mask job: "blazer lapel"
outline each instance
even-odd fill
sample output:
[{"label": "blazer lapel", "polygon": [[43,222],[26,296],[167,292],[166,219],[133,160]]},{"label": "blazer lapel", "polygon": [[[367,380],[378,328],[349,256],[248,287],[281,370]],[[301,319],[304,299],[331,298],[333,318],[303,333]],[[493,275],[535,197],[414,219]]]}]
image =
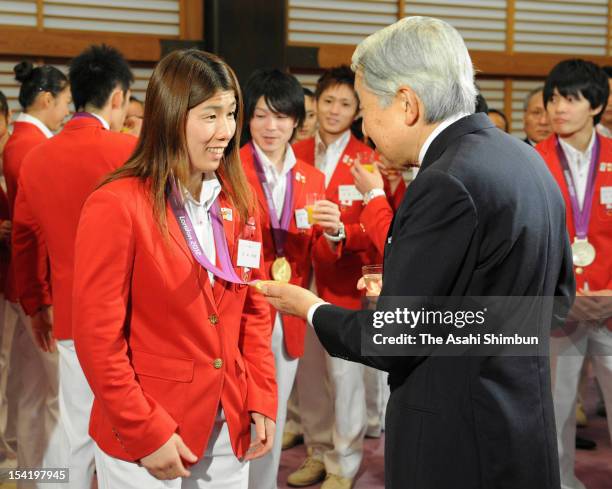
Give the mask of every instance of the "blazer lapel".
[{"label": "blazer lapel", "polygon": [[209,280],[207,271],[195,260],[178,225],[176,218],[168,205],[166,215],[169,233],[190,262],[198,266],[198,277],[204,293],[210,305],[214,305],[215,303],[213,295],[213,291]]}]

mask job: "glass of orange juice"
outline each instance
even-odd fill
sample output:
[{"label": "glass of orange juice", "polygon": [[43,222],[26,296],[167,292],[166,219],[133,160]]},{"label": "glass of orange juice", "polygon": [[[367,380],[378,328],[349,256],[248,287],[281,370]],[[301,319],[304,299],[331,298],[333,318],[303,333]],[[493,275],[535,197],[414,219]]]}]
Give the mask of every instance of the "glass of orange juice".
[{"label": "glass of orange juice", "polygon": [[373,265],[366,265],[362,267],[362,274],[368,293],[371,294],[376,295],[380,294],[382,286],[383,268],[383,264],[375,264]]},{"label": "glass of orange juice", "polygon": [[322,194],[314,192],[306,193],[306,203],[305,208],[307,212],[308,220],[308,224],[312,225],[316,223],[316,221],[313,216],[313,213],[315,205],[319,200],[323,200],[324,196]]}]

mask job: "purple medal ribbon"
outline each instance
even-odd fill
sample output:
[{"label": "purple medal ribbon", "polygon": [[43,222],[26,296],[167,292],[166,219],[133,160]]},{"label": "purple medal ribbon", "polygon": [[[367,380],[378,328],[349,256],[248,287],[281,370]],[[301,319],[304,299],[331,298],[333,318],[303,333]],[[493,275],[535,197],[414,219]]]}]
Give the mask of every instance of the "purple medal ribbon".
[{"label": "purple medal ribbon", "polygon": [[243,284],[247,283],[239,278],[234,268],[229,254],[229,250],[223,226],[220,216],[218,198],[212,205],[210,211],[214,240],[216,246],[218,258],[221,267],[219,268],[208,259],[202,249],[188,214],[184,207],[181,195],[175,182],[169,195],[169,203],[184,237],[193,256],[199,264],[219,278],[232,283]]},{"label": "purple medal ribbon", "polygon": [[281,216],[280,220],[277,214],[272,195],[263,167],[254,144],[250,143],[253,156],[256,173],[263,189],[269,210],[272,234],[276,255],[280,257],[284,256],[284,245],[286,241],[292,215],[291,210],[293,198],[293,180],[291,171],[287,172],[286,179],[286,188]]},{"label": "purple medal ribbon", "polygon": [[91,113],[85,112],[77,112],[73,115],[72,119],[87,118],[97,119],[96,116],[92,115]]},{"label": "purple medal ribbon", "polygon": [[586,239],[588,231],[590,216],[591,214],[597,163],[599,159],[600,146],[599,141],[599,137],[595,134],[595,140],[593,145],[590,165],[587,180],[587,185],[585,190],[584,203],[581,209],[578,199],[577,187],[573,177],[565,154],[557,136],[556,147],[559,160],[562,167],[568,189],[577,239]]}]

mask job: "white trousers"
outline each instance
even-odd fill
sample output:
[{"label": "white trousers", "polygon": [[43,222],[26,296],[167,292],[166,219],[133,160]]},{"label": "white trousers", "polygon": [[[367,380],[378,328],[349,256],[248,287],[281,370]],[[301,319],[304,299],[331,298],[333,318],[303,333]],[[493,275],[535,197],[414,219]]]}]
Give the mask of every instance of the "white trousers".
[{"label": "white trousers", "polygon": [[[573,334],[567,337],[551,339],[551,359],[553,386],[553,396],[557,434],[562,489],[584,489],[584,485],[576,478],[574,469],[575,459],[575,446],[576,424],[575,412],[582,367],[585,360],[585,354],[589,357],[592,363],[594,373],[601,387],[605,405],[608,411],[612,413],[612,333],[605,328],[584,326],[579,326]],[[608,426],[612,441],[612,416],[608,416]]]},{"label": "white trousers", "polygon": [[232,450],[228,429],[221,409],[217,416],[208,446],[202,459],[196,464],[188,469],[192,474],[188,479],[178,478],[170,480],[159,480],[152,476],[144,467],[109,456],[95,444],[95,455],[98,484],[98,489],[247,489],[248,483],[249,462],[242,462],[236,458]]},{"label": "white trousers", "polygon": [[11,365],[11,355],[14,336],[14,328],[16,324],[13,320],[9,322],[5,321],[5,309],[10,305],[3,297],[0,293],[0,452],[5,455],[13,452],[13,448],[8,443],[10,439],[16,439],[16,429],[17,403],[19,388],[18,375],[10,375]]},{"label": "white trousers", "polygon": [[67,467],[70,471],[69,483],[51,485],[46,483],[45,489],[90,489],[93,478],[94,468],[94,443],[88,434],[90,415],[93,402],[93,394],[81,368],[72,339],[57,341],[59,356],[60,390],[59,395],[60,419],[57,429],[52,432],[52,444],[58,448],[55,453],[49,454],[45,459],[45,467]]},{"label": "white trousers", "polygon": [[285,348],[282,321],[279,314],[277,314],[272,337],[272,349],[275,359],[276,377],[278,393],[278,406],[274,444],[272,450],[264,457],[251,461],[249,472],[249,489],[276,489],[282,446],[282,436],[285,423],[288,401],[296,375],[298,360],[288,356]]},{"label": "white trousers", "polygon": [[379,437],[384,429],[384,419],[386,407],[390,394],[390,390],[387,381],[388,373],[368,367],[364,367],[364,376],[366,403],[367,423],[366,436]]},{"label": "white trousers", "polygon": [[363,440],[367,424],[363,365],[331,357],[325,352],[312,327],[308,327],[306,331],[305,350],[297,376],[298,396],[305,443],[312,456],[324,461],[327,472],[348,478],[354,478],[360,466],[363,454]]},{"label": "white trousers", "polygon": [[[16,393],[9,392],[8,397],[17,396],[17,418],[16,427],[18,468],[37,468],[44,467],[44,458],[58,449],[51,441],[51,434],[58,426],[58,353],[47,353],[39,349],[34,340],[29,318],[18,304],[6,303],[4,313],[4,325],[7,332],[13,331],[10,359],[10,376],[17,376]],[[38,488],[35,482],[19,482],[18,489]],[[48,486],[44,484],[39,487]]]},{"label": "white trousers", "polygon": [[[303,429],[301,423],[301,418],[299,412],[299,400],[297,384],[297,374],[287,404],[287,410],[285,428],[285,432],[296,434],[303,434]],[[297,371],[300,367],[300,363],[298,365]]]}]

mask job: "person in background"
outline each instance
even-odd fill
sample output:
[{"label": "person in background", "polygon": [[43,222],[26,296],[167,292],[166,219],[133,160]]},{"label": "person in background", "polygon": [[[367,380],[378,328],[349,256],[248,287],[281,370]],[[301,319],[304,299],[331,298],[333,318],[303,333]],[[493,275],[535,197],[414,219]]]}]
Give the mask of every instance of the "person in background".
[{"label": "person in background", "polygon": [[271,349],[270,308],[250,282],[264,278],[259,213],[239,158],[239,134],[242,117],[242,98],[236,75],[218,56],[194,49],[171,52],[158,63],[148,84],[143,130],[135,151],[126,164],[113,173],[91,194],[83,207],[75,242],[73,333],[78,357],[95,397],[89,430],[95,441],[96,470],[100,488],[145,489],[187,488],[244,489],[248,483],[249,460],[265,455],[272,447],[277,406],[274,359]]},{"label": "person in background", "polygon": [[[6,303],[4,295],[10,258],[11,223],[5,185],[4,176],[1,176],[0,189],[0,461],[6,458],[15,459],[17,454],[9,444],[9,437],[15,433],[15,395],[8,395],[17,387],[15,375],[11,377],[11,385],[8,384],[8,377],[12,338],[8,339],[8,335],[4,335],[4,314]],[[10,135],[9,128],[12,114],[5,95],[0,90],[0,170],[4,147]]]},{"label": "person in background", "polygon": [[608,78],[608,82],[610,90],[610,95],[607,102],[606,107],[601,117],[601,121],[597,124],[596,129],[601,135],[612,139],[612,66],[605,66],[601,68],[606,74]]},{"label": "person in background", "polygon": [[[595,375],[601,387],[605,404],[609,411],[612,403],[612,322],[608,319],[612,314],[612,199],[603,190],[612,187],[612,172],[608,171],[606,162],[612,161],[612,140],[598,135],[595,129],[601,118],[609,97],[608,76],[594,63],[579,59],[562,61],[554,67],[546,79],[543,95],[553,134],[536,146],[558,184],[565,201],[567,229],[572,245],[573,262],[576,281],[577,298],[570,317],[573,321],[566,326],[564,335],[551,338],[552,383],[562,489],[584,489],[584,485],[575,477],[576,407],[580,375],[586,356],[591,360]],[[608,419],[608,426],[612,440],[612,419]]]},{"label": "person in background", "polygon": [[[340,206],[341,215],[337,225],[323,233],[324,240],[318,241],[313,253],[314,283],[319,294],[355,309],[360,308],[362,294],[355,285],[362,272],[362,265],[380,263],[381,258],[359,221],[364,198],[355,187],[351,167],[356,163],[373,164],[377,158],[373,150],[352,135],[350,128],[358,112],[359,102],[354,87],[354,73],[345,65],[327,70],[319,79],[315,93],[319,126],[316,136],[294,144],[295,157],[315,166],[325,174],[326,195],[320,209],[329,207],[328,201]],[[305,351],[298,368],[297,381],[300,413],[308,455],[301,467],[288,477],[289,485],[300,487],[314,484],[325,478],[322,489],[342,489],[351,487],[363,457],[363,441],[367,425],[363,366],[329,357],[309,327],[306,331]]]},{"label": "person in background", "polygon": [[551,135],[552,131],[547,112],[544,105],[543,94],[543,86],[539,86],[529,92],[525,97],[523,105],[524,110],[523,121],[523,128],[526,135],[525,142],[533,146],[546,139]]},{"label": "person in background", "polygon": [[[37,318],[30,320],[25,311],[26,305],[19,300],[23,279],[23,270],[16,266],[13,257],[9,266],[5,297],[9,302],[5,308],[4,331],[8,338],[12,337],[11,375],[19,375],[19,393],[10,393],[18,399],[17,428],[17,451],[19,467],[58,467],[53,462],[61,446],[54,443],[52,435],[58,425],[58,364],[57,353],[52,340],[45,351],[36,347],[42,340]],[[68,79],[61,71],[50,65],[35,66],[26,60],[14,66],[15,78],[21,84],[18,97],[22,111],[13,124],[13,131],[4,149],[3,169],[6,182],[10,217],[13,222],[15,203],[22,164],[29,152],[52,137],[70,111],[71,95]],[[40,291],[39,304],[51,305],[51,291],[46,274],[47,266],[46,248],[42,242],[38,261],[28,264],[38,271],[37,280],[44,284]],[[26,482],[25,486],[34,488],[35,482]],[[11,241],[11,254],[15,248]]]},{"label": "person in background", "polygon": [[504,132],[508,132],[508,123],[507,118],[504,113],[500,110],[492,108],[489,108],[487,113],[489,117],[496,127],[497,127]]},{"label": "person in background", "polygon": [[295,132],[293,143],[295,142],[314,137],[317,130],[317,115],[316,102],[314,94],[309,88],[303,87],[305,112],[305,116]]},{"label": "person in background", "polygon": [[[71,476],[66,489],[88,488],[91,484],[94,468],[94,443],[87,431],[93,397],[76,356],[72,331],[72,296],[75,236],[81,210],[85,200],[106,175],[125,163],[134,149],[137,141],[135,137],[118,133],[124,122],[133,75],[121,53],[110,47],[93,45],[71,60],[69,72],[70,87],[77,112],[57,136],[40,144],[27,155],[22,165],[19,188],[15,205],[13,237],[13,258],[15,265],[21,272],[20,300],[26,312],[38,326],[39,346],[46,351],[55,342],[59,353],[59,400],[60,422],[53,438],[66,441],[57,455],[59,467],[69,467]],[[45,283],[39,280],[36,268],[30,265],[40,260],[41,241],[49,258],[52,295],[52,307],[41,301]]]},{"label": "person in background", "polygon": [[[311,259],[312,247],[325,225],[326,215],[315,214],[317,225],[310,226],[306,211],[308,193],[325,194],[324,175],[312,166],[296,158],[290,143],[296,129],[304,119],[304,98],[302,88],[295,77],[277,70],[257,70],[249,77],[244,88],[245,118],[249,142],[241,148],[240,156],[248,181],[255,190],[260,208],[263,243],[264,268],[267,275],[273,279],[306,286],[310,283],[312,267]],[[278,391],[277,433],[283,433],[288,400],[296,374],[299,359],[303,354],[306,323],[297,317],[278,314],[271,307],[272,348],[275,360]],[[276,489],[282,441],[282,436],[276,436],[271,453],[250,463],[249,488],[254,489]],[[339,215],[336,205],[336,210],[331,223],[336,225]]]},{"label": "person in background", "polygon": [[121,131],[138,137],[140,133],[144,115],[144,103],[135,96],[131,95],[129,101],[123,129]]}]

